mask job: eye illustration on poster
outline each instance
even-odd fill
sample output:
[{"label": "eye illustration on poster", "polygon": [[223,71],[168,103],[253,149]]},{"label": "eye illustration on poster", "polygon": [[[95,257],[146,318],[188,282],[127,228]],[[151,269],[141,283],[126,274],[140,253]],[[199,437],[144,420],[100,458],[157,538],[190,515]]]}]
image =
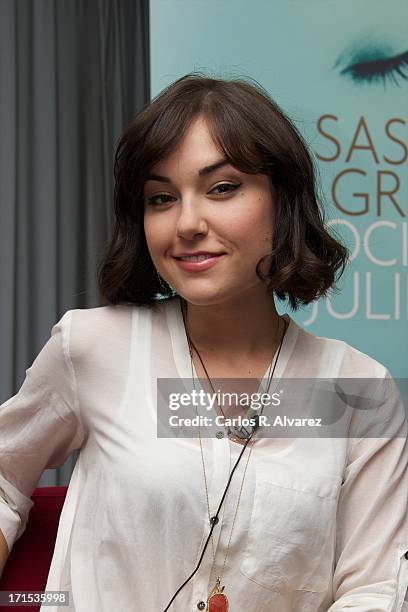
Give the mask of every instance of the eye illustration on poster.
[{"label": "eye illustration on poster", "polygon": [[[177,77],[195,70],[223,78],[248,77],[257,81],[285,111],[303,135],[314,155],[325,221],[350,249],[350,262],[338,285],[339,290],[293,313],[293,318],[314,334],[342,339],[385,364],[395,377],[407,377],[408,360],[408,70],[408,3],[397,0],[352,0],[272,0],[255,2],[222,0],[151,0],[152,96]],[[277,308],[283,312],[286,305],[276,301]]]}]

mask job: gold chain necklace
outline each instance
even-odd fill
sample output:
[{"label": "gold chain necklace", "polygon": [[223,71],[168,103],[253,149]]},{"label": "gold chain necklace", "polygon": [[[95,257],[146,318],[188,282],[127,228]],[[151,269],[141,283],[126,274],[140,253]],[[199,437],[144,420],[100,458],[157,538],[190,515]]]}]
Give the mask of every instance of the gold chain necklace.
[{"label": "gold chain necklace", "polygon": [[[229,604],[228,599],[224,591],[225,585],[221,587],[221,579],[224,572],[229,551],[230,544],[239,506],[248,465],[256,439],[252,441],[251,447],[249,452],[242,479],[236,507],[233,519],[223,565],[220,576],[218,576],[214,587],[208,597],[206,610],[209,612],[228,612]],[[200,354],[189,337],[185,320],[182,301],[180,301],[181,308],[186,335],[189,347],[193,385],[195,390],[194,380],[193,359],[192,347],[196,351],[204,370],[209,383],[216,397],[215,391]],[[198,425],[199,437],[207,504],[208,517],[210,525],[214,524],[210,512],[208,485],[200,429]],[[271,374],[273,358],[269,369],[268,384],[266,392],[268,392],[275,369],[286,332],[287,328],[287,322],[283,319],[285,327],[277,353],[273,369]],[[215,554],[213,538],[211,534],[213,561],[210,573],[210,581],[215,564]],[[243,439],[236,436],[230,436],[231,440],[243,443]],[[218,406],[225,418],[223,410],[217,401]],[[279,317],[278,330],[277,336],[279,336],[279,325],[281,317]],[[248,437],[252,438],[254,431]],[[218,517],[212,517],[217,519],[216,524],[218,523]],[[197,407],[196,407],[196,413],[198,417]]]},{"label": "gold chain necklace", "polygon": [[[238,511],[246,473],[250,457],[254,446],[252,445],[249,452],[242,479],[236,507],[231,528],[223,565],[220,576],[218,576],[214,587],[210,593],[207,600],[207,611],[212,612],[215,605],[214,612],[219,610],[219,612],[228,611],[228,599],[224,592],[224,586],[221,587],[221,579],[224,572],[229,551],[233,531]],[[199,432],[200,445],[203,469],[206,493],[208,515],[210,526],[212,523],[209,502],[208,484],[207,480],[201,436]],[[214,547],[213,537],[211,534],[213,561],[210,573],[210,581],[214,569],[216,557]]]}]

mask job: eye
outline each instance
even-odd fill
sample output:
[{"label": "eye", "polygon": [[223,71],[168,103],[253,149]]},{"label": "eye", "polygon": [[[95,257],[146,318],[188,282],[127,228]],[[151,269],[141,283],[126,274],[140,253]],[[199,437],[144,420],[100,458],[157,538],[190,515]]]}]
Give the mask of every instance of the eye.
[{"label": "eye", "polygon": [[168,201],[162,202],[157,202],[157,198],[169,198],[173,197],[167,194],[158,194],[154,196],[151,196],[153,197],[147,199],[147,203],[152,205],[155,206],[155,205],[158,206],[163,205],[168,203]]},{"label": "eye", "polygon": [[[170,202],[170,200],[174,200],[174,197],[167,193],[156,193],[156,195],[152,196],[146,200],[146,204],[153,206],[164,206]],[[241,183],[237,184],[231,183],[220,183],[211,189],[210,193],[213,193],[216,189],[221,190],[214,194],[219,196],[226,195],[237,189],[241,186]]]},{"label": "eye", "polygon": [[221,183],[213,188],[211,191],[214,191],[215,189],[224,188],[231,188],[230,190],[219,193],[216,195],[221,195],[232,192],[239,188],[241,184],[235,184],[225,183]]},{"label": "eye", "polygon": [[384,84],[390,82],[399,85],[401,80],[408,80],[408,75],[407,71],[408,67],[408,51],[392,57],[388,57],[364,61],[359,61],[351,64],[342,70],[341,74],[348,76],[358,83],[364,83],[381,82]]}]

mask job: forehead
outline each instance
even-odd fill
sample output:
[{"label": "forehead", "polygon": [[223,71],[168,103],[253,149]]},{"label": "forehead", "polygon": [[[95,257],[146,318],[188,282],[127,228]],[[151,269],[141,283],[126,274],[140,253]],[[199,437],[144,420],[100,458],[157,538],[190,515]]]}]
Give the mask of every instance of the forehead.
[{"label": "forehead", "polygon": [[183,168],[200,167],[213,163],[225,157],[223,152],[214,141],[205,118],[200,116],[189,125],[176,147],[169,151],[165,158],[156,163],[154,167],[155,170],[172,167],[174,168],[179,167]]}]

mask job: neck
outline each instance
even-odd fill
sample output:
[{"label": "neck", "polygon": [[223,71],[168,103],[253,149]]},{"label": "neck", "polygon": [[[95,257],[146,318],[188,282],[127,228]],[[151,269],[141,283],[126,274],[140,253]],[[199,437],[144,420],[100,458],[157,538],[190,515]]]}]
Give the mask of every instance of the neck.
[{"label": "neck", "polygon": [[271,347],[279,343],[279,328],[283,328],[272,297],[267,296],[265,300],[242,300],[242,299],[203,306],[190,303],[182,298],[182,304],[187,331],[196,348],[203,354],[214,355],[232,355],[259,356],[270,353]]}]

